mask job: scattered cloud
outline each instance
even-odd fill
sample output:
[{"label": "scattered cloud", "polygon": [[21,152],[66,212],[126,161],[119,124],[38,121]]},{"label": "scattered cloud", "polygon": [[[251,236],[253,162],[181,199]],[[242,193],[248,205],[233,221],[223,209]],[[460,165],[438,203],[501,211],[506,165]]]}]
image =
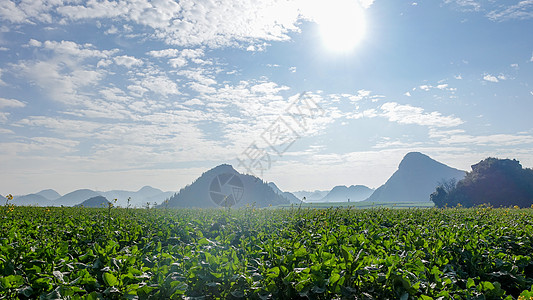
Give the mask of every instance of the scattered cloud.
[{"label": "scattered cloud", "polygon": [[178,49],[168,48],[170,49],[158,50],[154,50],[147,52],[148,55],[154,57],[158,58],[165,57],[176,57],[179,55],[180,51]]},{"label": "scattered cloud", "polygon": [[505,7],[501,9],[497,10],[493,10],[488,13],[487,16],[490,20],[495,21],[504,21],[516,19],[520,20],[527,19],[533,19],[533,0],[520,0],[517,4]]},{"label": "scattered cloud", "polygon": [[295,73],[297,69],[296,67],[290,67],[289,70],[291,73]]},{"label": "scattered cloud", "polygon": [[403,105],[393,102],[388,102],[380,106],[381,111],[379,115],[386,118],[391,122],[395,122],[401,124],[413,124],[432,127],[454,127],[464,123],[461,119],[453,116],[444,116],[438,112],[425,113],[423,108],[411,106],[412,105]]},{"label": "scattered cloud", "polygon": [[131,68],[134,66],[139,66],[143,65],[143,61],[142,60],[131,56],[124,55],[122,56],[118,56],[114,57],[114,60],[117,65],[125,66],[127,68]]},{"label": "scattered cloud", "polygon": [[458,80],[462,80],[463,79],[461,74],[457,74],[459,75],[455,75],[454,78]]},{"label": "scattered cloud", "polygon": [[10,99],[2,98],[0,96],[0,109],[5,108],[11,107],[12,108],[21,108],[26,106],[26,104],[18,100],[14,99]]},{"label": "scattered cloud", "polygon": [[[431,85],[427,84],[421,85],[417,88],[419,89],[427,92],[433,89],[436,89],[446,91],[451,91],[452,93],[456,91],[456,88],[449,87],[449,84],[445,83],[440,83],[443,81],[438,81],[440,82],[436,85]],[[415,91],[417,89],[416,87],[411,90]]]},{"label": "scattered cloud", "polygon": [[478,1],[474,0],[444,0],[444,3],[453,5],[454,6],[461,10],[466,11],[479,11],[482,9],[481,5]]},{"label": "scattered cloud", "polygon": [[533,136],[528,135],[512,134],[502,134],[484,135],[474,136],[466,134],[455,134],[441,139],[438,143],[447,145],[458,144],[476,145],[485,146],[496,146],[500,147],[505,146],[513,146],[529,144],[533,144]]},{"label": "scattered cloud", "polygon": [[489,74],[485,74],[483,77],[484,80],[487,81],[496,83],[499,82],[498,78],[495,76]]},{"label": "scattered cloud", "polygon": [[404,95],[408,97],[411,97],[411,94],[408,90],[407,92],[402,95]]},{"label": "scattered cloud", "polygon": [[4,70],[0,68],[0,86],[5,86],[6,84],[2,79],[2,75],[4,71],[2,71]]}]

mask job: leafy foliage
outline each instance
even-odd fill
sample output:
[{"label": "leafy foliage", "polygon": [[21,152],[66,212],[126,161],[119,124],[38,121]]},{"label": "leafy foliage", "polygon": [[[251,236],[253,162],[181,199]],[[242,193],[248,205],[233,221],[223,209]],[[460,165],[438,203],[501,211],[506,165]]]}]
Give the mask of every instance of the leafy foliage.
[{"label": "leafy foliage", "polygon": [[507,207],[511,206],[530,207],[533,203],[533,170],[529,169],[523,169],[519,162],[515,160],[505,159],[488,158],[472,166],[472,171],[468,173],[465,178],[455,184],[452,182],[445,182],[439,185],[434,193],[430,197],[437,207],[453,207],[459,204],[466,207],[471,207],[485,204],[489,204],[495,207]]},{"label": "leafy foliage", "polygon": [[186,209],[174,210],[140,209],[16,207],[8,212],[5,208],[0,217],[0,298],[86,299],[175,299],[200,297],[213,298],[291,299],[298,298],[322,299],[341,298],[392,299],[529,299],[533,292],[533,239],[533,209],[492,209],[488,207],[472,209],[377,209],[355,210],[347,208],[329,209],[257,209],[252,207],[235,210],[198,210]]}]

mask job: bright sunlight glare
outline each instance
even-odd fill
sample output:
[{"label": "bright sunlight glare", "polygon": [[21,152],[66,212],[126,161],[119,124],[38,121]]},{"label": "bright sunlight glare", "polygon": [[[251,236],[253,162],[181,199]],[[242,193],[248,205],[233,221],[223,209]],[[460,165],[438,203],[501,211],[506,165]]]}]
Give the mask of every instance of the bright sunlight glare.
[{"label": "bright sunlight glare", "polygon": [[321,37],[326,48],[335,52],[348,52],[354,49],[364,37],[366,26],[364,15],[364,11],[356,0],[333,0],[324,2],[328,4],[322,7],[320,13],[315,17],[318,24]]}]

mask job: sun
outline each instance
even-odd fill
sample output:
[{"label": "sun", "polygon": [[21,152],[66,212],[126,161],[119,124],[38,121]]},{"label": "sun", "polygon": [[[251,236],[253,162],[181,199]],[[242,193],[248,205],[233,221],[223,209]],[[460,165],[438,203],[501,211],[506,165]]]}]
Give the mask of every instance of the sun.
[{"label": "sun", "polygon": [[357,0],[332,0],[328,1],[324,1],[328,5],[322,5],[321,9],[316,16],[316,21],[319,27],[319,32],[325,47],[329,50],[336,52],[350,52],[358,45],[365,35],[366,27],[364,12],[363,8],[359,4]]}]

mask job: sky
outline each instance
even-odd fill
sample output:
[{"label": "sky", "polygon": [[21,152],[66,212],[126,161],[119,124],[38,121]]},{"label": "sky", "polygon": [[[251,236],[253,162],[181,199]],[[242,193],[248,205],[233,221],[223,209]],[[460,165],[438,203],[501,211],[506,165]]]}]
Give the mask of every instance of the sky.
[{"label": "sky", "polygon": [[206,171],[224,162],[232,165],[240,172],[253,174],[278,185],[283,191],[328,190],[335,186],[362,184],[376,189],[390,177],[406,152],[419,151],[450,166],[465,170],[486,157],[515,158],[525,167],[533,167],[533,0],[464,0],[414,1],[348,0],[183,0],[86,0],[0,0],[0,194],[29,194],[51,187],[62,194],[81,188],[137,190],[146,185],[176,192]]}]

